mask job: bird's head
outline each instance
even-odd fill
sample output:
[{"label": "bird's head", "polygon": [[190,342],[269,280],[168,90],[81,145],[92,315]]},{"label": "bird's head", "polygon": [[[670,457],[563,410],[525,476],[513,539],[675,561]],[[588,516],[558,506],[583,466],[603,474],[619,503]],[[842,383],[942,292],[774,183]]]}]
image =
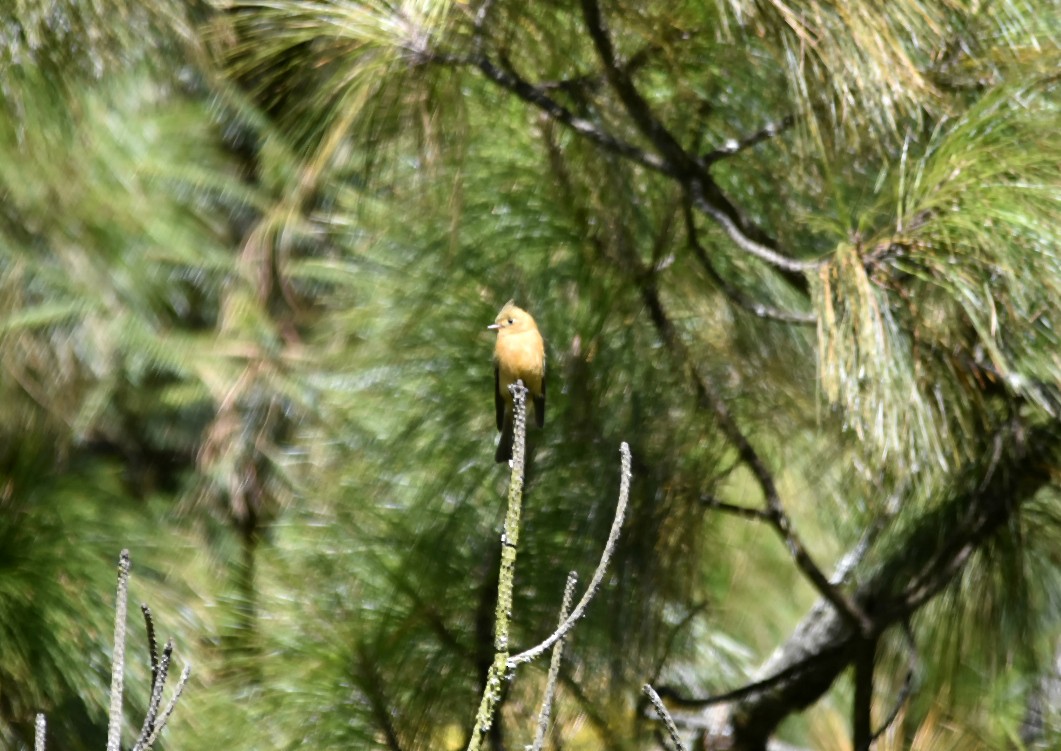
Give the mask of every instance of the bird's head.
[{"label": "bird's head", "polygon": [[519,333],[537,328],[532,316],[524,310],[517,306],[510,299],[502,308],[496,317],[494,323],[488,326],[489,329],[498,331],[499,335],[507,333]]}]

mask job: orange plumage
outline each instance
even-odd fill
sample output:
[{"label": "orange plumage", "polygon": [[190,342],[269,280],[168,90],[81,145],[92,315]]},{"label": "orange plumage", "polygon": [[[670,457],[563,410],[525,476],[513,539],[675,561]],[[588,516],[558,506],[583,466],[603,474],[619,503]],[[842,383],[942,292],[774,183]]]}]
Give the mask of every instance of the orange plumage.
[{"label": "orange plumage", "polygon": [[529,313],[509,301],[500,311],[490,329],[498,331],[494,354],[495,378],[495,405],[497,426],[501,436],[495,455],[495,461],[500,462],[508,461],[511,457],[513,434],[513,397],[508,387],[520,379],[529,392],[537,426],[543,427],[545,414],[545,356],[544,343],[535,321]]}]

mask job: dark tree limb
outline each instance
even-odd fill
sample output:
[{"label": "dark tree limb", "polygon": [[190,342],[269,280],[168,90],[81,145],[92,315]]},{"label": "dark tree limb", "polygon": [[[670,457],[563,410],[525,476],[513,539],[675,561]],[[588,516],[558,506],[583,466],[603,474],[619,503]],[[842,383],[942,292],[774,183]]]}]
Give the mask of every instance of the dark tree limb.
[{"label": "dark tree limb", "polygon": [[683,179],[690,178],[696,169],[696,163],[665,126],[653,113],[647,102],[636,89],[627,71],[618,62],[596,0],[581,0],[582,13],[591,39],[603,64],[605,76],[619,98],[637,128],[659,152],[676,176]]},{"label": "dark tree limb", "polygon": [[656,285],[656,277],[646,272],[636,254],[623,237],[619,239],[621,261],[638,285],[642,299],[663,342],[676,362],[685,370],[693,385],[699,403],[710,411],[722,432],[737,452],[740,459],[753,474],[763,494],[767,519],[784,543],[797,567],[814,587],[842,616],[845,623],[852,625],[860,632],[867,634],[872,631],[872,623],[850,597],[831,583],[810,555],[797,534],[784,508],[772,473],[740,427],[714,382],[699,369],[663,307]]},{"label": "dark tree limb", "polygon": [[[1056,425],[1044,425],[1025,433],[1018,428],[999,432],[1009,446],[988,483],[961,485],[929,512],[925,513],[895,545],[894,551],[883,560],[856,591],[855,598],[873,620],[875,634],[904,621],[956,578],[973,553],[1000,530],[1039,489],[1050,483],[1050,459],[1061,447],[1061,433]],[[836,612],[820,603],[813,608],[767,668],[778,675],[794,670],[785,680],[771,681],[762,691],[744,692],[731,709],[727,731],[732,733],[739,749],[761,749],[783,718],[814,703],[855,659],[860,638]],[[914,572],[922,572],[922,583],[910,589]],[[939,530],[950,530],[941,546]],[[976,471],[974,463],[965,474]]]},{"label": "dark tree limb", "polygon": [[919,667],[919,661],[916,643],[909,622],[905,621],[903,625],[903,630],[908,652],[908,670],[901,688],[897,695],[891,710],[879,728],[874,732],[870,741],[871,745],[884,734],[895,721],[907,699],[912,693]]},{"label": "dark tree limb", "polygon": [[[614,89],[635,126],[659,153],[646,150],[617,137],[590,120],[577,115],[550,95],[557,87],[555,83],[533,84],[511,69],[496,64],[482,51],[483,31],[477,14],[473,29],[475,41],[472,54],[463,56],[436,52],[412,51],[419,63],[475,67],[488,79],[605,150],[650,170],[678,181],[694,207],[714,220],[740,249],[777,269],[793,287],[806,296],[808,287],[804,274],[826,264],[828,259],[798,260],[781,251],[776,240],[742,214],[711,176],[707,168],[715,161],[734,149],[728,144],[706,155],[707,162],[686,150],[655,115],[632,82],[632,74],[639,66],[636,55],[624,64],[617,61],[596,0],[583,0],[582,7],[588,30],[604,66],[604,77]],[[784,120],[775,128],[769,126],[737,143],[737,149],[750,147],[788,126]],[[479,10],[490,9],[485,3]]]},{"label": "dark tree limb", "polygon": [[424,56],[424,61],[437,64],[469,66],[477,69],[490,81],[544,112],[550,117],[609,152],[618,155],[652,171],[674,178],[671,167],[657,155],[626,142],[603,130],[590,120],[580,117],[549,95],[546,90],[527,81],[512,70],[502,68],[484,55],[466,57],[434,54]]},{"label": "dark tree limb", "polygon": [[874,671],[877,648],[877,639],[873,637],[860,640],[857,646],[854,670],[854,696],[852,706],[853,745],[854,751],[869,751],[872,735],[872,705],[874,681]]},{"label": "dark tree limb", "polygon": [[672,175],[680,181],[694,206],[717,222],[740,249],[789,274],[788,278],[799,289],[806,292],[806,280],[798,275],[818,268],[828,261],[821,259],[806,261],[794,259],[778,250],[776,241],[746,219],[726,196],[702,163],[681,146],[677,139],[655,115],[648,103],[640,94],[627,72],[617,61],[597,0],[581,0],[583,15],[588,31],[604,67],[606,76],[636,127],[656,148]]},{"label": "dark tree limb", "polygon": [[753,508],[730,503],[721,500],[711,495],[701,496],[701,500],[705,507],[715,510],[718,510],[748,520],[760,522],[770,523],[771,519],[769,513],[762,509]]},{"label": "dark tree limb", "polygon": [[[889,716],[869,738],[871,744],[894,721],[915,683],[918,663],[917,651],[908,623],[909,617],[960,575],[972,552],[979,549],[1018,513],[1022,505],[1052,481],[1050,468],[1061,448],[1061,427],[1048,424],[1025,432],[1018,428],[1002,428],[997,435],[1008,444],[988,482],[958,484],[951,494],[917,520],[857,589],[854,596],[873,620],[875,638],[894,625],[903,624],[909,651],[907,676]],[[704,729],[708,734],[724,736],[733,750],[758,751],[768,748],[769,739],[784,718],[818,701],[840,674],[866,656],[865,637],[858,635],[824,599],[815,605],[773,659],[761,670],[769,676],[728,692],[705,698],[688,698],[665,686],[657,691],[674,706],[700,712],[675,716],[678,726]],[[725,719],[701,713],[706,708],[729,704]],[[911,584],[912,573],[919,570],[931,586]],[[940,530],[951,531],[941,547]],[[964,473],[968,476],[977,470],[975,461]],[[860,697],[855,703],[867,704]]]}]

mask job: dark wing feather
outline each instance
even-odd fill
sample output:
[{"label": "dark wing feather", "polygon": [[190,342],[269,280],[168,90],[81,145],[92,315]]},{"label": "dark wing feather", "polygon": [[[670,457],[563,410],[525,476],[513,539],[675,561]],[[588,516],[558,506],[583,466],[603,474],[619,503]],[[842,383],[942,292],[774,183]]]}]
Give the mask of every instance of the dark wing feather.
[{"label": "dark wing feather", "polygon": [[537,427],[541,429],[544,425],[545,416],[546,382],[544,372],[541,384],[541,394],[533,398],[535,409],[535,416]]},{"label": "dark wing feather", "polygon": [[500,386],[499,367],[495,362],[494,372],[495,392],[495,406],[497,430],[502,432],[504,420],[505,404],[500,391]]}]

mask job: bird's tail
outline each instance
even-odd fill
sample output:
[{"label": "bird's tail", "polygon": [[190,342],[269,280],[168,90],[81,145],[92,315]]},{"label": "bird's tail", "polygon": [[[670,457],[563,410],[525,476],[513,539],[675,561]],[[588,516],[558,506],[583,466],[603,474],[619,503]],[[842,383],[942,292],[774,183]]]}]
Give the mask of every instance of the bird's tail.
[{"label": "bird's tail", "polygon": [[509,461],[512,457],[512,449],[514,437],[514,421],[511,414],[507,412],[504,417],[503,426],[499,442],[495,452],[495,462],[500,463]]}]

